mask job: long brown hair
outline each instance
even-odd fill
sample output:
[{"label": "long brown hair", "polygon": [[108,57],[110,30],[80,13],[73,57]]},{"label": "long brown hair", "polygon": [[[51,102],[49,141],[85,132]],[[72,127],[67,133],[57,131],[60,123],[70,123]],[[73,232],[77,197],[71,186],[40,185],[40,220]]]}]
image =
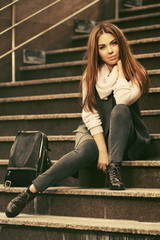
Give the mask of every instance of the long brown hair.
[{"label": "long brown hair", "polygon": [[81,85],[81,89],[83,85],[84,84],[86,88],[86,96],[82,104],[85,109],[92,111],[97,108],[96,107],[96,89],[95,89],[97,78],[98,71],[98,67],[102,64],[102,61],[99,55],[98,48],[98,41],[100,36],[104,33],[109,33],[113,35],[116,39],[119,47],[119,55],[122,62],[123,70],[125,77],[128,81],[134,81],[134,76],[138,82],[139,85],[142,92],[143,93],[147,93],[149,88],[149,80],[148,75],[146,70],[134,57],[131,50],[127,40],[126,38],[120,29],[114,25],[110,23],[104,21],[104,22],[98,24],[92,31],[89,37],[87,46],[87,50],[86,54],[87,58],[88,59],[86,68],[82,77]]}]

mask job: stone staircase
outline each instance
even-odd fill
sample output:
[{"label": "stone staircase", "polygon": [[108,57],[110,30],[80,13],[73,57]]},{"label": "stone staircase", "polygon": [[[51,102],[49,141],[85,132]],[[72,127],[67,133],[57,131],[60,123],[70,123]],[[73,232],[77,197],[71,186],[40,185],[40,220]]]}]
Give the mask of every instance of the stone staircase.
[{"label": "stone staircase", "polygon": [[[153,159],[134,161],[124,161],[121,169],[123,179],[127,188],[125,191],[112,191],[106,188],[91,188],[79,187],[79,180],[71,177],[66,179],[55,186],[48,189],[25,208],[22,214],[12,220],[5,217],[4,213],[6,206],[10,200],[20,192],[23,188],[4,188],[3,184],[8,162],[9,151],[17,133],[20,130],[40,130],[44,132],[48,135],[50,147],[52,150],[50,156],[53,162],[57,161],[61,156],[73,149],[74,145],[74,137],[73,130],[77,127],[81,120],[81,108],[79,104],[79,81],[86,62],[82,60],[86,48],[85,46],[89,35],[78,34],[72,37],[70,48],[50,51],[46,52],[47,56],[47,64],[36,66],[22,66],[19,70],[21,81],[14,83],[0,83],[0,187],[0,237],[4,240],[8,239],[12,236],[13,240],[21,239],[22,240],[26,239],[87,240],[141,239],[146,240],[160,239],[160,159]],[[151,81],[151,86],[149,94],[140,100],[140,106],[143,119],[147,126],[151,135],[155,140],[158,150],[160,146],[160,33],[160,1],[150,1],[156,4],[130,9],[125,9],[120,12],[120,20],[110,20],[122,29],[129,40],[135,56],[147,69],[149,73]]]}]

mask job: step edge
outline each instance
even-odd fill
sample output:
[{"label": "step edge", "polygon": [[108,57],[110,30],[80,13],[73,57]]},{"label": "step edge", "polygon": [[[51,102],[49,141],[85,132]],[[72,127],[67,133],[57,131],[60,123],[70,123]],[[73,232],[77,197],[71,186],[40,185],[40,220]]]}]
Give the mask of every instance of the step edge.
[{"label": "step edge", "polygon": [[156,24],[152,25],[149,25],[145,26],[147,25],[141,26],[128,28],[122,29],[122,30],[124,34],[128,32],[133,32],[140,31],[145,30],[143,31],[148,30],[159,29],[160,28],[160,24]]},{"label": "step edge", "polygon": [[[48,137],[47,135],[49,142],[60,141],[75,141],[75,135],[49,135]],[[14,141],[16,137],[17,136],[0,136],[0,143],[3,142],[14,142]]]},{"label": "step edge", "polygon": [[[129,22],[127,21],[137,20],[149,18],[154,17],[160,16],[160,15],[159,11],[158,13],[141,14],[137,16],[124,17],[116,19],[114,18],[115,19],[111,18],[113,19],[107,19],[106,22],[110,22],[115,24],[116,23],[127,22],[125,21]],[[82,33],[78,31],[77,31],[77,33]],[[97,24],[99,23],[98,21]]]},{"label": "step edge", "polygon": [[[80,46],[82,47],[65,48],[54,50],[46,51],[46,54],[49,55],[68,53],[82,51],[86,51],[87,49],[87,47],[85,46]],[[156,42],[160,41],[160,37],[153,37],[151,38],[145,38],[133,40],[128,40],[128,42],[131,46],[133,44],[145,43]]]},{"label": "step edge", "polygon": [[137,59],[143,59],[147,58],[160,57],[160,52],[154,52],[156,53],[152,53],[138,54],[134,54],[134,57]]},{"label": "step edge", "polygon": [[[154,167],[152,168],[158,167],[159,169],[160,165],[160,159],[158,160],[139,160],[133,161],[129,160],[129,161],[126,160],[122,162],[122,167]],[[0,159],[0,166],[7,166],[9,162],[9,160],[7,159]],[[51,160],[53,164],[57,162],[59,160]]]},{"label": "step edge", "polygon": [[81,118],[81,113],[61,113],[59,114],[37,114],[33,115],[35,114],[29,115],[12,115],[4,116],[0,116],[0,121],[6,121],[23,120],[39,120],[56,119],[60,119],[77,118]]},{"label": "step edge", "polygon": [[66,48],[54,50],[46,51],[47,56],[48,55],[57,54],[61,53],[59,54],[64,53],[73,52],[82,51],[86,51],[87,49],[87,47],[86,46],[82,46],[80,47]]},{"label": "step edge", "polygon": [[18,69],[21,71],[34,70],[44,69],[53,68],[65,67],[72,66],[84,65],[87,64],[87,60],[80,60],[76,61],[72,61],[62,62],[56,63],[46,64],[38,65],[34,66],[36,65],[28,66],[22,66]]},{"label": "step edge", "polygon": [[155,8],[160,7],[160,3],[156,4],[152,4],[144,6],[134,7],[126,9],[122,9],[121,8],[120,13],[128,13],[136,11],[146,10],[152,8],[152,9]]},{"label": "step edge", "polygon": [[25,226],[47,228],[69,229],[86,231],[91,231],[95,232],[97,231],[104,232],[117,233],[115,232],[124,233],[152,235],[160,235],[160,228],[159,223],[143,222],[139,223],[138,221],[126,220],[105,219],[89,218],[84,218],[60,216],[37,215],[35,215],[21,214],[21,216],[16,218],[6,218],[5,214],[4,213],[0,213],[0,224],[5,225]]},{"label": "step edge", "polygon": [[122,161],[122,167],[133,167],[131,166],[138,167],[160,167],[160,159],[158,160],[144,160],[146,161],[142,160],[130,161],[131,160],[127,161]]},{"label": "step edge", "polygon": [[149,89],[149,93],[159,93],[160,91],[160,87],[152,87]]},{"label": "step edge", "polygon": [[108,22],[117,23],[128,21],[136,20],[143,19],[147,18],[160,16],[160,13],[151,13],[149,14],[144,14],[136,16],[126,17],[122,18],[114,19],[107,20]]},{"label": "step edge", "polygon": [[156,134],[150,134],[150,136],[154,139],[158,139],[156,140],[160,139],[160,133]]},{"label": "step edge", "polygon": [[156,75],[160,74],[160,69],[150,69],[152,70],[147,70],[148,74],[151,75],[158,74]]},{"label": "step edge", "polygon": [[13,87],[29,85],[45,84],[50,83],[57,83],[66,82],[79,81],[81,78],[81,76],[69,76],[71,77],[66,77],[50,78],[42,79],[28,80],[13,82],[1,82],[0,84],[0,88],[5,87]]},{"label": "step edge", "polygon": [[[132,32],[146,30],[155,29],[159,28],[158,29],[160,28],[160,24],[153,24],[155,25],[141,26],[137,27],[125,28],[124,29],[122,28],[120,29],[124,32],[122,33]],[[82,34],[80,35],[76,35],[72,36],[72,40],[77,40],[85,38],[88,38],[89,36],[89,34]]]},{"label": "step edge", "polygon": [[[124,190],[121,191],[111,190],[107,188],[89,188],[75,187],[71,187],[59,186],[57,187],[50,187],[45,190],[42,194],[42,195],[49,194],[54,194],[59,195],[64,194],[62,195],[88,196],[107,197],[123,197],[144,198],[151,198],[155,199],[160,198],[160,189],[156,188],[128,188]],[[12,187],[14,188],[4,187],[1,183],[0,185],[0,193],[16,193],[21,192],[21,191],[26,188],[18,187]]]},{"label": "step edge", "polygon": [[80,93],[65,93],[63,94],[54,94],[42,95],[28,96],[12,97],[4,98],[0,98],[0,103],[15,102],[20,102],[31,101],[48,100],[64,99],[73,98],[78,98],[80,97]]},{"label": "step edge", "polygon": [[[87,60],[81,60],[77,61],[73,61],[63,62],[47,64],[32,66],[22,66],[18,69],[21,71],[38,70],[48,69],[51,68],[68,67],[72,66],[85,65],[87,64]],[[134,57],[137,59],[151,58],[156,57],[160,57],[160,52],[155,52],[157,53],[152,53],[138,54],[134,54]]]},{"label": "step edge", "polygon": [[160,115],[160,110],[142,110],[140,111],[142,116],[153,116]]},{"label": "step edge", "polygon": [[[49,142],[50,141],[74,141],[75,139],[75,135],[48,135]],[[15,140],[15,136],[0,136],[0,142],[13,142]],[[159,140],[160,138],[160,133],[156,134],[150,134],[150,136],[154,139],[155,139]]]},{"label": "step edge", "polygon": [[150,38],[143,38],[134,40],[130,40],[128,41],[129,45],[133,45],[138,44],[136,45],[143,43],[148,43],[159,42],[160,41],[160,37],[154,37]]},{"label": "step edge", "polygon": [[[13,83],[11,82],[1,82],[0,84],[0,88],[7,87],[12,87],[32,85],[42,84],[53,83],[65,82],[76,81],[80,81],[82,77],[83,76],[71,76],[69,77],[64,77],[52,78],[40,79],[32,80],[18,81]],[[151,75],[156,75],[160,74],[160,69],[153,69],[151,70],[147,70],[148,74]]]},{"label": "step edge", "polygon": [[[78,98],[80,97],[80,93],[65,93],[63,94],[55,94],[43,95],[27,96],[14,97],[0,98],[0,103],[17,102],[35,101],[46,100],[50,100],[63,99]],[[149,91],[149,93],[159,93],[160,91],[160,87],[151,87]]]},{"label": "step edge", "polygon": [[[0,116],[0,121],[7,121],[24,120],[41,120],[58,119],[70,119],[81,118],[82,116],[82,114],[80,113],[58,113],[56,114],[37,114],[19,115],[8,115]],[[144,116],[153,116],[160,115],[160,110],[141,110],[141,115]]]}]

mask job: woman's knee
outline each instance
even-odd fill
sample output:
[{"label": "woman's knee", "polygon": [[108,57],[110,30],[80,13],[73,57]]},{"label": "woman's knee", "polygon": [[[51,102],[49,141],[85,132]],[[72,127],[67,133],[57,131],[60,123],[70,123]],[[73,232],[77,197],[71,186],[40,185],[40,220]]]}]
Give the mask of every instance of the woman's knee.
[{"label": "woman's knee", "polygon": [[123,104],[117,104],[113,109],[111,113],[111,121],[115,120],[116,122],[117,120],[117,124],[122,123],[120,122],[131,120],[131,114],[129,109],[127,105]]},{"label": "woman's knee", "polygon": [[96,144],[94,140],[92,139],[88,140],[83,141],[81,144],[79,144],[75,150],[76,151],[80,152],[82,154],[80,155],[86,158],[94,158],[92,157],[97,158],[98,156],[98,149]]}]

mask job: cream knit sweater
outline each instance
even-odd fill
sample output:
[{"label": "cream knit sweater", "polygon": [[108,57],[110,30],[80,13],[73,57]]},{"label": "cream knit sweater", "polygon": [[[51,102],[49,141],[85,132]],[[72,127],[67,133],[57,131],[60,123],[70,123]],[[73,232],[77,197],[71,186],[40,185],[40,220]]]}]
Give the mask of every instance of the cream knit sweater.
[{"label": "cream knit sweater", "polygon": [[[118,78],[118,73],[117,66],[114,66],[114,67],[111,72],[109,70],[106,64],[103,64],[99,69],[98,73],[98,77],[96,87],[96,89],[101,99],[107,99],[109,95],[113,92],[114,97],[116,102],[116,104],[124,104],[128,106],[132,104],[138,99],[139,99],[142,93],[138,85],[139,84],[133,83],[123,78]],[[85,111],[83,108],[82,113],[82,117],[83,121],[90,132],[92,136],[93,135],[103,132],[101,119],[97,111],[95,109],[93,112],[89,111]],[[86,91],[87,91],[85,86],[83,86],[83,99],[84,101],[86,95]]]}]

